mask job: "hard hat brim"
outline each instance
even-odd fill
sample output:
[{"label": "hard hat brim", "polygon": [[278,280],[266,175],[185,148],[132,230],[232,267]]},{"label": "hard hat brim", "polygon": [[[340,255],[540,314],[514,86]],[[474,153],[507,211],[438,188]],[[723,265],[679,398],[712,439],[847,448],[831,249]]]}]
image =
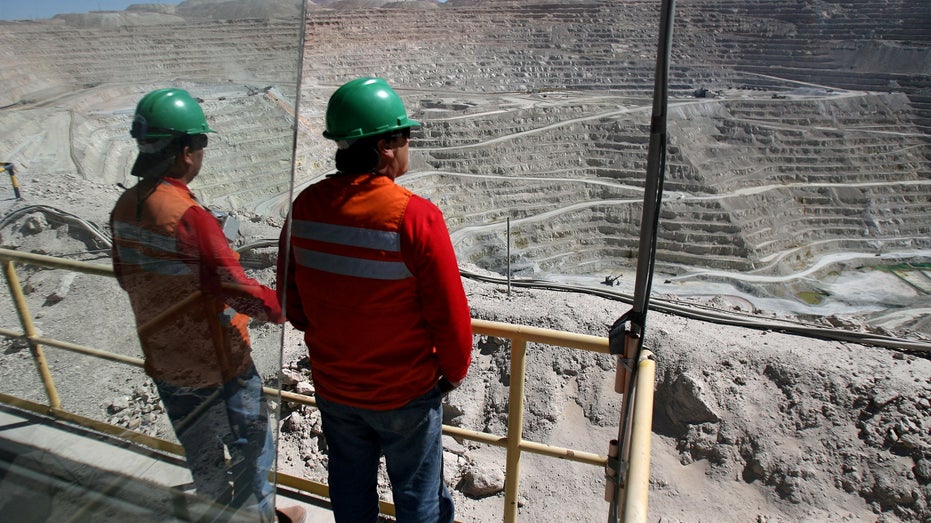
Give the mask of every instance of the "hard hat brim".
[{"label": "hard hat brim", "polygon": [[348,134],[343,134],[331,133],[325,129],[322,133],[322,136],[327,139],[336,141],[341,140],[355,140],[363,138],[385,134],[389,134],[405,128],[419,128],[424,125],[420,122],[410,118],[406,118],[402,125],[383,130],[372,131],[367,133],[360,129]]}]

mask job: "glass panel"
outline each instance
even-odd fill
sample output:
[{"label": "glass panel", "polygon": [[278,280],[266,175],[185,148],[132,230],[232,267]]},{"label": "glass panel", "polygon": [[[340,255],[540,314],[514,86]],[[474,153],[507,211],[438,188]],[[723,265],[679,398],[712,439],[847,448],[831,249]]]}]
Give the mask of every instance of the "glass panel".
[{"label": "glass panel", "polygon": [[[106,438],[92,437],[87,428],[64,428],[20,411],[0,410],[5,439],[3,497],[18,512],[46,519],[81,518],[97,521],[190,520],[224,517],[242,521],[274,520],[274,476],[279,400],[261,395],[263,386],[279,389],[281,326],[274,286],[277,240],[289,208],[304,3],[295,0],[206,3],[68,2],[62,14],[38,3],[0,7],[0,67],[6,72],[0,79],[0,160],[14,185],[0,201],[2,248],[82,261],[107,270],[116,262],[121,278],[18,263],[14,266],[36,334],[48,341],[33,347],[23,340],[0,339],[0,393],[59,408],[84,425],[106,431],[99,421],[118,427]],[[0,299],[0,329],[23,332],[14,304],[15,288]],[[53,396],[43,384],[33,356],[42,353],[54,386]],[[84,347],[118,355],[122,362],[86,355]]]},{"label": "glass panel", "polygon": [[[728,313],[766,313],[843,324],[846,317],[859,322],[927,329],[927,157],[927,90],[919,56],[928,51],[908,35],[923,34],[912,2],[899,3],[882,14],[867,5],[799,15],[773,3],[691,2],[677,6],[671,67],[668,149],[653,304],[666,297],[716,307]],[[309,11],[302,117],[321,130],[327,99],[339,85],[361,74],[385,77],[402,96],[413,117],[425,123],[411,140],[411,171],[397,182],[432,201],[443,210],[462,267],[482,275],[574,285],[580,291],[619,298],[611,314],[585,309],[580,300],[544,318],[531,318],[516,296],[503,305],[500,291],[474,292],[473,311],[482,318],[534,321],[601,335],[626,306],[619,301],[633,295],[650,131],[660,2],[451,1],[442,6],[419,2],[391,3],[392,8],[344,10],[316,7]],[[526,422],[544,442],[559,441],[548,416],[565,416],[557,392],[585,387],[584,414],[597,443],[578,442],[583,451],[604,452],[616,409],[601,404],[617,397],[600,383],[612,360],[596,357],[575,369],[562,357],[537,372],[548,380]],[[469,397],[449,396],[463,428],[501,432],[506,417],[503,363],[476,355],[489,371],[468,377]],[[545,502],[598,511],[602,485],[565,475],[580,493],[527,488],[520,517],[546,519]],[[315,135],[300,141],[297,189],[334,172],[332,145]],[[318,421],[312,418],[298,437],[310,442],[295,448],[289,466],[319,480],[326,475]],[[470,497],[455,492],[467,519],[476,505],[501,500],[485,493]],[[552,484],[560,474],[548,474],[540,484]],[[476,455],[462,450],[460,464]]]}]

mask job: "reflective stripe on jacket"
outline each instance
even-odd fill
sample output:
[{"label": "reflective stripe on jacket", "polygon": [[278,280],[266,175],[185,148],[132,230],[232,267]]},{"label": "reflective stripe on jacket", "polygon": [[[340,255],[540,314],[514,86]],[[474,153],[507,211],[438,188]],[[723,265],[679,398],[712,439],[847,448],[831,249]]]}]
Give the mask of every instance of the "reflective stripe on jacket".
[{"label": "reflective stripe on jacket", "polygon": [[[383,176],[368,175],[344,176],[331,177],[304,190],[294,202],[289,259],[279,255],[279,293],[286,292],[285,314],[294,327],[305,331],[316,392],[330,401],[377,410],[398,408],[432,388],[442,374],[453,382],[465,378],[471,359],[471,319],[456,260],[442,214],[437,207]],[[282,236],[282,247],[287,247],[287,237]]]},{"label": "reflective stripe on jacket", "polygon": [[[179,224],[190,209],[200,206],[183,182],[176,180],[161,180],[140,204],[139,185],[127,190],[118,201],[111,215],[114,267],[121,286],[128,293],[139,331],[140,342],[145,356],[145,371],[151,378],[178,386],[201,388],[220,385],[248,369],[251,363],[247,316],[238,313],[213,294],[204,291],[210,286],[219,287],[219,282],[204,282],[206,271],[196,246],[179,241]],[[226,246],[232,256],[238,259],[238,255]],[[183,307],[171,309],[187,300]],[[222,234],[218,226],[216,233]]]}]

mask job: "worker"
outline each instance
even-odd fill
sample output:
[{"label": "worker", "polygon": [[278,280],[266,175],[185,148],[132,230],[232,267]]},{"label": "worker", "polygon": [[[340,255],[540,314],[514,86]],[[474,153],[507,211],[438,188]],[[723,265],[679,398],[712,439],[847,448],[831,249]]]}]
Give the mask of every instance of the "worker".
[{"label": "worker", "polygon": [[336,522],[376,522],[378,515],[377,472],[383,452],[398,522],[452,522],[454,517],[454,503],[443,478],[442,397],[465,379],[471,360],[472,337],[470,313],[449,234],[441,212],[435,205],[394,182],[408,170],[410,129],[421,124],[409,117],[399,95],[381,78],[359,78],[342,85],[333,93],[326,108],[324,137],[336,142],[335,162],[338,172],[303,190],[293,203],[290,227],[282,232],[278,262],[278,289],[288,323],[304,333],[328,457],[328,481]]},{"label": "worker", "polygon": [[[145,373],[153,379],[177,437],[182,444],[197,493],[232,509],[255,511],[256,521],[303,521],[304,508],[297,506],[275,511],[274,488],[268,477],[276,456],[261,381],[252,359],[248,327],[249,316],[264,321],[281,323],[281,309],[274,291],[246,275],[214,215],[199,203],[187,185],[199,174],[211,129],[198,102],[182,89],[166,88],[149,92],[138,102],[131,130],[140,150],[131,172],[140,181],[122,194],[111,213],[110,224],[113,236],[113,266],[120,285],[129,295],[145,359]],[[228,452],[232,466],[227,467],[224,449]]]}]

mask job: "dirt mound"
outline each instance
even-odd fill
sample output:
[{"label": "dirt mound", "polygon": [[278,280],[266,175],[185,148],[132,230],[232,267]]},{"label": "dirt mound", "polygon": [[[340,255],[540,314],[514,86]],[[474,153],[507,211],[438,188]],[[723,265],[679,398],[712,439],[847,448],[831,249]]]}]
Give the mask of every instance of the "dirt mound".
[{"label": "dirt mound", "polygon": [[[745,521],[846,520],[923,521],[931,517],[931,435],[931,360],[914,354],[708,323],[651,312],[645,346],[654,352],[657,365],[650,519]],[[604,455],[607,440],[615,437],[620,398],[613,391],[615,362],[607,356],[533,344],[528,348],[525,439]],[[62,271],[30,270],[20,275],[38,322],[62,333],[87,332],[96,345],[138,351],[132,338],[132,320],[115,283],[100,286],[85,276],[70,277]],[[504,285],[465,280],[473,317],[603,336],[612,322],[628,308],[624,303],[583,294],[523,289],[508,291]],[[607,505],[591,502],[602,497],[603,472],[594,467],[526,456],[521,463],[521,518],[536,521],[593,521],[604,517]],[[444,420],[451,425],[503,435],[506,431],[510,352],[507,341],[480,335],[468,380],[448,398]],[[87,414],[168,438],[172,437],[143,375],[114,381],[103,366],[90,375],[79,366],[55,371],[65,390],[86,398]],[[461,518],[467,521],[499,520],[503,504],[504,450],[447,438],[447,479],[454,487]],[[102,239],[92,227],[67,214],[25,205],[0,227],[3,247],[58,256],[79,253],[97,263],[108,263]],[[310,409],[284,404],[279,466],[285,472],[324,481],[326,457],[317,414]],[[21,381],[34,373],[28,350],[4,340],[0,380],[28,398],[37,394],[36,383]],[[300,334],[289,329],[284,339],[284,388],[304,393],[314,390]],[[255,354],[264,375],[275,375],[278,337],[275,327],[254,324]],[[244,217],[247,242],[275,236],[280,224]],[[77,313],[89,302],[108,312],[92,319]],[[273,285],[273,269],[249,269],[256,278]],[[709,505],[707,499],[746,499],[745,504]],[[128,328],[109,328],[115,322]]]}]

